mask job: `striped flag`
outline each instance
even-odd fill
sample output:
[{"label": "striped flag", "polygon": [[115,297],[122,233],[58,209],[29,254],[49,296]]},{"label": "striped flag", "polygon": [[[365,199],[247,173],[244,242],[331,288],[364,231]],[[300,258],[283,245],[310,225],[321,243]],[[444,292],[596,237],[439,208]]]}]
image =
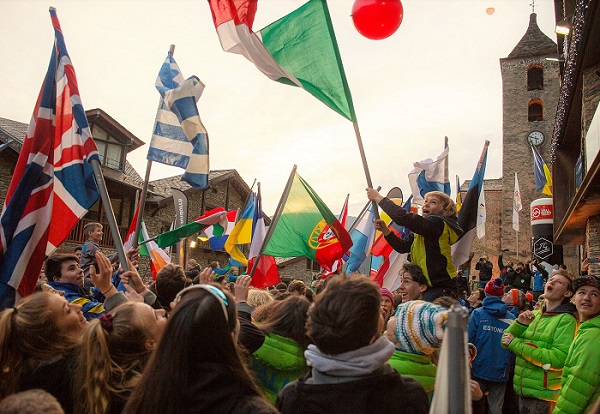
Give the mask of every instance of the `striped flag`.
[{"label": "striped flag", "polygon": [[351,237],[353,244],[349,251],[349,256],[347,260],[346,273],[350,274],[351,273],[358,272],[361,265],[370,254],[372,245],[375,238],[374,217],[372,206],[369,206],[363,215],[357,219],[358,222],[351,233]]},{"label": "striped flag", "polygon": [[270,79],[286,84],[303,88],[336,112],[353,122],[356,118],[326,0],[310,0],[300,7],[256,33],[251,31],[257,7],[257,0],[208,0],[221,45],[224,51],[243,55]]},{"label": "striped flag", "polygon": [[442,152],[434,162],[431,158],[413,163],[414,169],[410,172],[408,176],[414,203],[422,206],[425,194],[431,191],[441,191],[448,195],[452,194],[449,179],[447,173],[447,169],[449,146]]},{"label": "striped flag", "polygon": [[252,273],[252,278],[251,285],[257,288],[263,289],[281,282],[278,269],[274,256],[260,255],[255,271],[251,271],[255,265],[256,259],[259,256],[262,245],[266,236],[266,228],[263,214],[260,187],[259,183],[253,219],[252,238],[249,252],[248,273]]},{"label": "striped flag", "polygon": [[155,85],[161,96],[147,159],[165,164],[179,167],[185,169],[182,179],[192,186],[198,188],[203,189],[208,186],[209,162],[209,147],[207,131],[201,121],[196,104],[205,88],[200,80],[194,76],[184,80],[179,68],[170,51],[159,72]]},{"label": "striped flag", "polygon": [[[139,252],[140,256],[150,257],[150,269],[154,281],[159,270],[167,264],[171,262],[171,257],[153,241],[150,241],[139,245]],[[124,242],[124,250],[127,251],[133,247],[133,237],[137,224],[139,214],[140,204],[138,204]],[[138,238],[138,241],[141,243],[149,239],[146,226],[143,217]]]},{"label": "striped flag", "polygon": [[[370,278],[380,286],[388,289],[394,291],[399,288],[401,279],[399,272],[408,257],[408,253],[400,253],[394,250],[387,242],[381,233],[379,237],[375,242],[371,252],[374,256],[378,256],[382,257],[381,263],[379,267],[376,271],[372,271]],[[410,230],[403,226],[400,226],[393,222],[390,222],[388,227],[401,238],[407,238],[410,234]],[[404,203],[403,207],[406,211],[410,211],[416,214],[416,205],[413,210],[412,196]]]},{"label": "striped flag", "polygon": [[55,40],[48,70],[35,107],[8,190],[0,218],[0,307],[10,306],[15,301],[15,292],[24,297],[33,292],[46,255],[50,255],[67,237],[79,220],[98,199],[98,190],[90,161],[99,157],[80,98],[74,69],[69,56],[55,9],[50,7],[50,14],[55,33]]},{"label": "striped flag", "polygon": [[244,266],[248,266],[248,261],[239,246],[252,243],[253,224],[257,206],[257,196],[252,192],[242,213],[240,220],[236,223],[224,245],[225,249],[233,259]]}]

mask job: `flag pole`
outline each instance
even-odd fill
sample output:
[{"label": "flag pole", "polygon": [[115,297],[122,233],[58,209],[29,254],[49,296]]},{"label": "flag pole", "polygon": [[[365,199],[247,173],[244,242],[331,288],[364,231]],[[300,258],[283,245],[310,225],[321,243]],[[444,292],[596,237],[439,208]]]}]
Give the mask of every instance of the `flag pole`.
[{"label": "flag pole", "polygon": [[[372,204],[371,202],[367,202],[360,212],[356,219],[348,231],[348,233],[351,233],[356,227],[368,209]],[[377,189],[378,193],[381,189],[381,186],[378,186]]]},{"label": "flag pole", "polygon": [[127,262],[122,240],[118,228],[108,193],[106,188],[106,184],[101,169],[99,160],[95,158],[90,160],[98,188],[105,214],[109,223],[109,228],[114,242],[114,246],[117,252],[121,268],[125,271],[129,271],[129,266]]},{"label": "flag pole", "polygon": [[296,175],[297,165],[294,165],[291,172],[281,197],[278,204],[274,215],[268,230],[266,234],[262,244],[259,252],[254,262],[254,265],[250,273],[250,277],[252,277],[257,266],[260,260],[263,255],[264,250],[269,241],[282,213],[284,204],[286,202],[293,183],[294,178]]},{"label": "flag pole", "polygon": [[464,368],[467,366],[465,349],[466,351],[467,326],[469,314],[466,308],[462,306],[452,305],[448,314],[448,318],[446,327],[447,335],[444,340],[448,342],[448,378],[451,379],[448,383],[448,414],[461,414],[465,412],[465,408],[472,403],[466,399],[469,394],[468,371]]},{"label": "flag pole", "polygon": [[519,256],[519,233],[520,232],[516,231],[516,251],[517,261],[520,261]]},{"label": "flag pole", "polygon": [[[332,39],[334,48],[334,52],[338,65],[340,71],[341,79],[349,109],[355,133],[368,188],[373,188],[372,182],[361,137],[350,91],[341,58],[337,44],[337,40],[333,28],[327,2],[323,0],[323,8],[328,30]],[[379,218],[377,203],[372,201],[374,215],[377,220]]]},{"label": "flag pole", "polygon": [[[147,192],[152,162],[151,160],[147,160],[147,164],[144,182],[141,197],[140,204],[140,209],[138,215],[138,220],[133,236],[132,246],[134,249],[138,247],[138,240],[141,227],[141,224],[145,208],[145,204],[147,197]],[[171,43],[169,51],[172,56],[174,53],[175,45]],[[162,98],[159,101],[157,112],[160,110]]]}]

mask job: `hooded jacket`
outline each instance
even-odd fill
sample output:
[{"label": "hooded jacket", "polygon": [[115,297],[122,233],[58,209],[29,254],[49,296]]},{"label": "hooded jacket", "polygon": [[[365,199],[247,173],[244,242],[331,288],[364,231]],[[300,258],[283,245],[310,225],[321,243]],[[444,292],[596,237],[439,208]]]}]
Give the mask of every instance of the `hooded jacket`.
[{"label": "hooded jacket", "polygon": [[482,301],[482,306],[474,310],[471,314],[468,325],[469,342],[474,344],[478,351],[476,358],[472,361],[472,371],[474,377],[493,382],[506,382],[508,379],[508,373],[511,357],[510,352],[502,348],[501,343],[501,339],[504,332],[515,319],[514,315],[508,311],[506,304],[498,297],[494,296],[488,296]]},{"label": "hooded jacket", "polygon": [[573,414],[590,412],[595,402],[600,396],[600,354],[598,350],[598,342],[600,338],[600,315],[592,319],[582,323],[569,351],[563,371],[562,387],[553,413],[566,413]]},{"label": "hooded jacket", "polygon": [[384,238],[397,251],[401,253],[410,253],[410,261],[418,265],[423,271],[429,286],[434,287],[453,287],[452,281],[457,275],[457,267],[452,263],[451,245],[455,243],[463,233],[455,217],[447,217],[435,214],[430,214],[425,217],[407,211],[386,197],[378,203],[396,224],[404,226],[412,232],[407,238],[403,239],[392,232]]},{"label": "hooded jacket", "polygon": [[257,351],[253,352],[250,368],[255,374],[255,377],[266,398],[274,404],[278,393],[288,383],[306,375],[309,370],[303,352],[305,351],[294,340],[270,333],[265,336],[264,344]]},{"label": "hooded jacket", "polygon": [[434,390],[437,367],[432,362],[429,356],[409,353],[396,349],[390,360],[387,362],[397,371],[404,376],[410,377],[416,380],[421,384],[429,399],[431,399]]},{"label": "hooded jacket", "polygon": [[549,311],[545,309],[534,311],[534,319],[528,326],[520,324],[517,320],[504,332],[512,334],[514,338],[508,346],[502,346],[517,355],[513,385],[516,393],[521,396],[549,401],[556,401],[561,387],[562,371],[577,327],[576,310],[575,306],[567,302]]}]

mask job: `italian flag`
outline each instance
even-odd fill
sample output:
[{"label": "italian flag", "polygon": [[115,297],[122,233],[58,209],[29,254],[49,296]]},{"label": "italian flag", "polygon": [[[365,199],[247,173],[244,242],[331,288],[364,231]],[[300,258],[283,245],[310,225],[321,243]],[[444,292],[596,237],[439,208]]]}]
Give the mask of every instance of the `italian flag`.
[{"label": "italian flag", "polygon": [[207,210],[204,215],[200,216],[194,221],[177,228],[158,235],[157,238],[157,244],[162,248],[170,246],[178,242],[183,239],[198,233],[207,227],[219,223],[222,228],[227,228],[228,224],[227,213],[222,207],[218,207],[211,210]]},{"label": "italian flag", "polygon": [[[154,281],[159,270],[167,264],[171,262],[170,256],[153,241],[150,241],[139,245],[139,254],[150,258],[150,269]],[[137,225],[139,209],[140,205],[138,205],[128,231],[124,245],[124,250],[127,251],[133,247],[133,235]],[[149,238],[145,224],[142,217],[142,221],[138,238],[138,242],[143,242]]]},{"label": "italian flag", "polygon": [[314,191],[307,182],[294,171],[293,178],[279,216],[274,218],[272,224],[273,228],[263,254],[275,257],[290,257],[305,256],[317,262],[321,250],[330,250],[330,241],[324,241],[319,237],[328,225],[341,247],[330,260],[339,260],[352,245],[351,237],[345,228]]},{"label": "italian flag", "polygon": [[310,0],[302,6],[256,33],[252,29],[258,0],[209,0],[214,22],[221,45],[224,51],[242,55],[252,62],[258,69],[271,79],[283,83],[303,88],[332,109],[355,123],[356,118],[327,5],[326,0]]}]

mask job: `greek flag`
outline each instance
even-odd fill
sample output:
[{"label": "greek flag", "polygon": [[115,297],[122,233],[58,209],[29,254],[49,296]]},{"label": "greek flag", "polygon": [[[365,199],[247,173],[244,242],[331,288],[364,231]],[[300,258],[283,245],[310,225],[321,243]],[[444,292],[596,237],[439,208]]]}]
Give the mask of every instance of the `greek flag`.
[{"label": "greek flag", "polygon": [[209,146],[207,132],[201,121],[197,107],[197,103],[204,89],[204,85],[195,75],[185,80],[170,51],[159,72],[155,85],[161,97],[147,159],[165,164],[179,167],[185,169],[182,179],[192,186],[201,189],[208,187],[209,161]]}]

